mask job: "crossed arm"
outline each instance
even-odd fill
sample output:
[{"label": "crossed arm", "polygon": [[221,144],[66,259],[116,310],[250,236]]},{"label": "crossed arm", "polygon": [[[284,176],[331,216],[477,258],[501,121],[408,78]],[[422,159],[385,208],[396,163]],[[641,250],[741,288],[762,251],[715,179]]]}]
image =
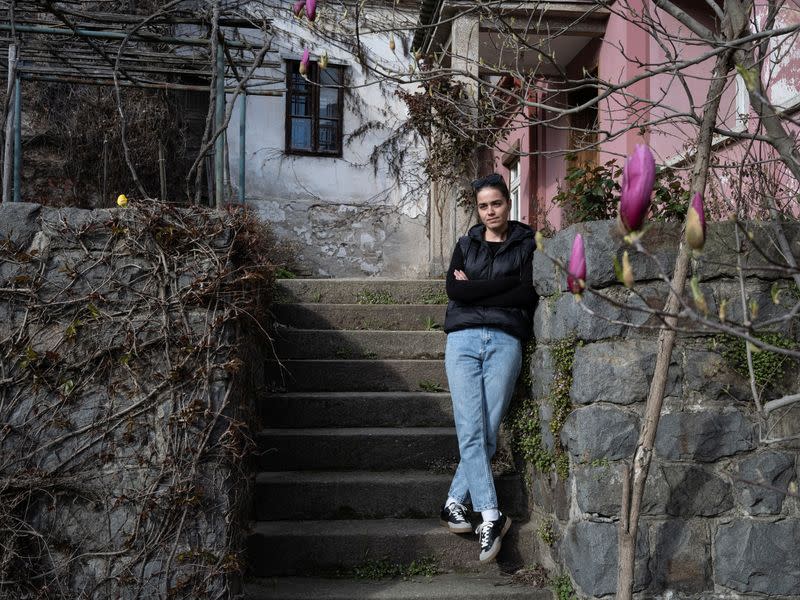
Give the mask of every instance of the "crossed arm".
[{"label": "crossed arm", "polygon": [[526,308],[531,306],[535,300],[535,294],[532,284],[532,256],[521,266],[521,275],[488,280],[469,280],[464,271],[464,262],[460,247],[456,246],[447,272],[446,287],[447,294],[450,299],[460,303],[477,306],[518,307]]}]

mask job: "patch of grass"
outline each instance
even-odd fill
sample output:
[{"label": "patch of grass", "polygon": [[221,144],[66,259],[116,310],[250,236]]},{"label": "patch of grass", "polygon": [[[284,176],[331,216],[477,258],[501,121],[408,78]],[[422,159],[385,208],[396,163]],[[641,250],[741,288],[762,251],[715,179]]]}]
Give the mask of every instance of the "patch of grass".
[{"label": "patch of grass", "polygon": [[577,600],[571,580],[568,574],[563,573],[551,580],[551,586],[557,600]]},{"label": "patch of grass", "polygon": [[363,564],[352,569],[351,576],[356,579],[374,580],[399,578],[406,579],[411,577],[424,576],[430,577],[437,574],[439,570],[437,563],[434,557],[424,557],[405,565],[390,562],[386,559],[368,561]]},{"label": "patch of grass", "polygon": [[548,546],[553,546],[556,540],[556,534],[551,520],[545,519],[540,525],[537,531],[539,538]]},{"label": "patch of grass", "polygon": [[275,272],[275,277],[278,279],[294,279],[298,276],[290,270],[284,267],[279,267]]},{"label": "patch of grass", "polygon": [[447,304],[449,300],[448,296],[444,290],[429,290],[420,295],[419,301],[421,304],[440,305]]},{"label": "patch of grass", "polygon": [[512,575],[511,579],[512,583],[516,584],[527,585],[532,587],[541,588],[546,587],[549,582],[549,578],[546,570],[540,565],[537,564],[530,567],[524,568],[517,571]]},{"label": "patch of grass", "polygon": [[320,303],[322,299],[322,292],[318,291],[313,294],[312,293],[311,299],[313,303]]},{"label": "patch of grass", "polygon": [[441,392],[445,391],[443,387],[435,381],[427,380],[423,380],[418,382],[419,389],[426,392]]},{"label": "patch of grass", "polygon": [[432,317],[428,316],[423,323],[425,330],[431,331],[434,330],[441,330],[441,325],[435,321]]},{"label": "patch of grass", "polygon": [[356,294],[356,300],[357,304],[375,305],[376,304],[392,304],[396,303],[394,299],[390,293],[386,291],[376,291],[368,289],[364,289]]}]

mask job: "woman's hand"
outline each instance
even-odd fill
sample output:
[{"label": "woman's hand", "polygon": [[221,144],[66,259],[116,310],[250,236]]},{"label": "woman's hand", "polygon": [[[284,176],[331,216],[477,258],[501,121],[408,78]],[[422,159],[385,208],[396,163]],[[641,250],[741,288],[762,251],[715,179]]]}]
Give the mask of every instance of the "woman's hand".
[{"label": "woman's hand", "polygon": [[454,270],[454,276],[456,280],[465,281],[469,280],[468,279],[468,278],[464,271],[460,270]]}]

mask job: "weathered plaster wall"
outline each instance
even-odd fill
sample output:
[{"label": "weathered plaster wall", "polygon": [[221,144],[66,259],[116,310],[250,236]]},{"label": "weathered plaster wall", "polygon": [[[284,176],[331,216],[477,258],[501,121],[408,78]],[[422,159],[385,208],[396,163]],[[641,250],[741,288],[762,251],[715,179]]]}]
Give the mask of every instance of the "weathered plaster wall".
[{"label": "weathered plaster wall", "polygon": [[[411,136],[401,136],[399,150],[405,153],[400,181],[392,175],[385,154],[372,155],[403,123],[407,113],[404,103],[394,94],[395,86],[366,71],[352,54],[348,39],[338,44],[322,38],[305,21],[292,18],[288,3],[272,15],[275,46],[281,61],[300,59],[304,47],[309,47],[314,62],[327,50],[331,65],[346,65],[343,154],[341,158],[290,155],[285,152],[285,96],[247,98],[246,178],[246,202],[263,219],[271,223],[277,234],[300,245],[299,261],[316,276],[428,276],[428,203],[427,182],[419,180],[420,169],[415,166],[423,150]],[[405,73],[414,61],[402,40],[396,38],[396,51],[390,51],[388,34],[363,35],[364,51],[390,73]],[[242,100],[237,101],[228,130],[231,174],[237,174],[240,148],[238,128]],[[342,15],[327,14],[331,7],[320,5],[317,27],[327,27]],[[387,23],[394,19],[390,10],[377,15],[378,8],[361,17]],[[285,67],[270,73],[285,80]],[[283,80],[274,89],[285,89]]]},{"label": "weathered plaster wall", "polygon": [[[800,598],[800,559],[794,550],[800,530],[800,502],[796,494],[800,465],[800,406],[777,410],[761,423],[756,413],[748,381],[733,370],[709,335],[684,321],[668,375],[665,402],[643,505],[636,570],[636,588],[640,598]],[[538,539],[542,560],[551,566],[562,565],[582,595],[599,598],[615,593],[617,562],[617,525],[620,508],[622,466],[629,461],[637,441],[656,355],[656,320],[636,307],[663,307],[665,287],[652,260],[633,252],[632,262],[637,279],[634,294],[615,282],[611,259],[625,248],[611,221],[576,224],[545,241],[545,252],[566,262],[574,235],[581,232],[586,242],[589,283],[620,303],[615,307],[587,293],[581,305],[566,291],[564,278],[540,252],[534,262],[534,281],[541,298],[535,317],[536,348],[531,367],[534,395],[539,401],[543,443],[552,451],[556,436],[569,458],[569,477],[564,481],[552,473],[533,473],[534,521],[552,523],[556,538],[551,547]],[[710,225],[707,247],[695,267],[713,317],[722,299],[728,299],[728,322],[741,321],[732,222]],[[760,307],[754,325],[758,329],[777,316],[784,315],[799,301],[794,283],[767,270],[767,259],[750,249],[743,257],[746,295]],[[553,348],[561,341],[574,337],[576,350],[572,366],[571,411],[560,431],[550,431],[553,410],[548,399],[554,379]],[[674,264],[679,225],[657,223],[644,237],[645,246],[669,269]],[[793,362],[762,398],[766,400],[797,392],[800,370]],[[779,259],[768,227],[747,224],[758,244],[770,259]],[[771,328],[800,341],[800,322],[796,317]],[[800,226],[794,222],[785,228],[795,256],[800,257]],[[781,290],[776,306],[770,293],[774,284]]]},{"label": "weathered plaster wall", "polygon": [[231,598],[239,594],[244,530],[250,511],[247,466],[251,405],[262,368],[252,322],[241,322],[242,311],[258,315],[259,302],[268,298],[258,285],[268,271],[251,260],[260,238],[233,213],[178,209],[154,203],[111,210],[52,209],[29,203],[0,204],[0,479],[0,595],[4,598]]}]

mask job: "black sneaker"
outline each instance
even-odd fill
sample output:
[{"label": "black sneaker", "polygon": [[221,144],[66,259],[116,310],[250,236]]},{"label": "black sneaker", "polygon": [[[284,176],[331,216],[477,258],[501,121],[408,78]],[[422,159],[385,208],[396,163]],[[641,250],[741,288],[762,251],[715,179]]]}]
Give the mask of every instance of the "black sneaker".
[{"label": "black sneaker", "polygon": [[499,552],[501,548],[502,538],[507,532],[511,524],[511,519],[501,513],[500,519],[493,521],[485,521],[475,530],[479,537],[479,542],[481,547],[481,551],[479,557],[480,562],[487,562],[493,560]]},{"label": "black sneaker", "polygon": [[440,513],[440,523],[443,527],[447,527],[451,532],[458,533],[472,533],[472,526],[468,520],[466,514],[467,510],[463,505],[453,502],[448,505],[443,507]]}]

